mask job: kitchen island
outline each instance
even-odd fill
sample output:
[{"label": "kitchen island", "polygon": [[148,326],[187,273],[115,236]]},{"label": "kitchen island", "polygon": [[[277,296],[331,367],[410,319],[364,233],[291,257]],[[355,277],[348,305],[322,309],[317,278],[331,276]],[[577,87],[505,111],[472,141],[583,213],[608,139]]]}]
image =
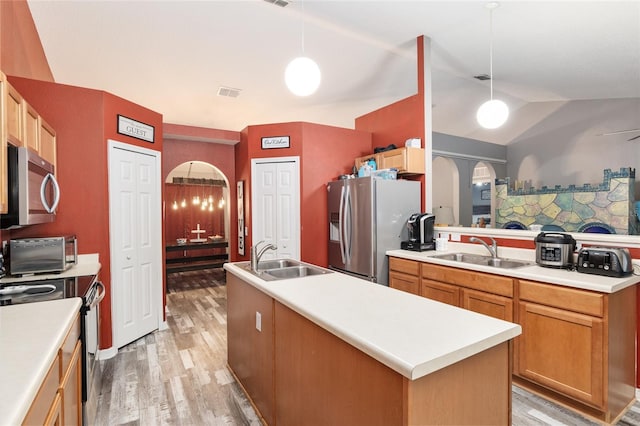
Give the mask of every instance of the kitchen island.
[{"label": "kitchen island", "polygon": [[227,271],[228,312],[228,364],[266,424],[358,424],[377,425],[444,424],[510,424],[511,408],[511,340],[522,332],[519,325],[453,307],[335,272],[321,275],[267,282],[246,270],[241,264],[224,264]]}]

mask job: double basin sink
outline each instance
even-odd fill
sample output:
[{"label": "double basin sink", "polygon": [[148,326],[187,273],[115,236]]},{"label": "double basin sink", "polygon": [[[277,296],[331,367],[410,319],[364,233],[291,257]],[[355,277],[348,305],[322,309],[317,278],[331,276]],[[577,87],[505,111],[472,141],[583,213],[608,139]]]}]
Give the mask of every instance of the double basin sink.
[{"label": "double basin sink", "polygon": [[495,258],[491,256],[463,253],[449,253],[445,254],[432,256],[432,258],[452,261],[471,264],[489,266],[504,269],[513,269],[532,265],[532,263],[524,261],[501,258]]},{"label": "double basin sink", "polygon": [[260,261],[257,271],[253,271],[250,262],[242,263],[241,267],[262,279],[266,281],[273,281],[310,276],[327,274],[333,272],[326,269],[315,266],[299,261],[291,259],[275,259]]}]

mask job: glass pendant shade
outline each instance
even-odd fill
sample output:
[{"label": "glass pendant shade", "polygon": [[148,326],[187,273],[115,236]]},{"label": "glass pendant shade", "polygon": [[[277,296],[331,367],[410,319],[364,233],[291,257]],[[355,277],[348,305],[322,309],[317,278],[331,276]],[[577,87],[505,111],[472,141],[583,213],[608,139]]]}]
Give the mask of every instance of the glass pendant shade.
[{"label": "glass pendant shade", "polygon": [[489,129],[494,129],[499,127],[505,123],[509,115],[509,110],[507,106],[502,100],[492,99],[482,104],[478,109],[476,117],[479,124],[483,127]]},{"label": "glass pendant shade", "polygon": [[321,73],[317,64],[311,59],[307,57],[297,57],[289,63],[285,71],[285,82],[289,90],[294,94],[298,96],[308,96],[314,93],[319,87],[321,79]]}]

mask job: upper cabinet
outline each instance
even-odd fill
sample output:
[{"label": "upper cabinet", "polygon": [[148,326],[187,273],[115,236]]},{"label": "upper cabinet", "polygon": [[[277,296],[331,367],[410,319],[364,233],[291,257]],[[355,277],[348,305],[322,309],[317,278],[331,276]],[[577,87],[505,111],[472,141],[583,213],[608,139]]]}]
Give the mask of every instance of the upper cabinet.
[{"label": "upper cabinet", "polygon": [[7,82],[5,77],[5,84],[6,88],[4,96],[5,102],[4,106],[5,110],[4,117],[6,121],[6,140],[10,143],[16,146],[24,146],[24,124],[25,102],[21,95]]},{"label": "upper cabinet", "polygon": [[38,129],[39,133],[39,147],[38,152],[41,157],[55,166],[57,161],[56,152],[56,131],[41,117],[39,117]]},{"label": "upper cabinet", "polygon": [[398,174],[424,174],[425,170],[425,153],[423,148],[404,147],[396,149],[360,157],[356,158],[355,165],[357,170],[365,163],[371,159],[375,159],[377,169],[385,169],[394,168],[398,170]]},{"label": "upper cabinet", "polygon": [[56,164],[56,132],[20,94],[17,90],[10,85],[5,78],[6,92],[4,96],[5,104],[5,111],[3,119],[6,124],[6,136],[4,139],[14,146],[25,146],[55,166]]}]

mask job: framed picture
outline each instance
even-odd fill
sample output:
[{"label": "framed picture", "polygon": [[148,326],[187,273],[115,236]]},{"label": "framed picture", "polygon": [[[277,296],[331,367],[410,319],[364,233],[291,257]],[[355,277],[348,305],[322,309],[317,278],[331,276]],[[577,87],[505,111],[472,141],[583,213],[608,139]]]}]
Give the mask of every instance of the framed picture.
[{"label": "framed picture", "polygon": [[237,181],[237,201],[238,223],[238,254],[243,255],[245,254],[245,245],[244,247],[245,239],[245,226],[244,222],[245,218],[244,213],[244,181]]},{"label": "framed picture", "polygon": [[490,189],[483,189],[485,190],[481,190],[481,192],[480,196],[481,200],[491,200],[491,194]]}]

